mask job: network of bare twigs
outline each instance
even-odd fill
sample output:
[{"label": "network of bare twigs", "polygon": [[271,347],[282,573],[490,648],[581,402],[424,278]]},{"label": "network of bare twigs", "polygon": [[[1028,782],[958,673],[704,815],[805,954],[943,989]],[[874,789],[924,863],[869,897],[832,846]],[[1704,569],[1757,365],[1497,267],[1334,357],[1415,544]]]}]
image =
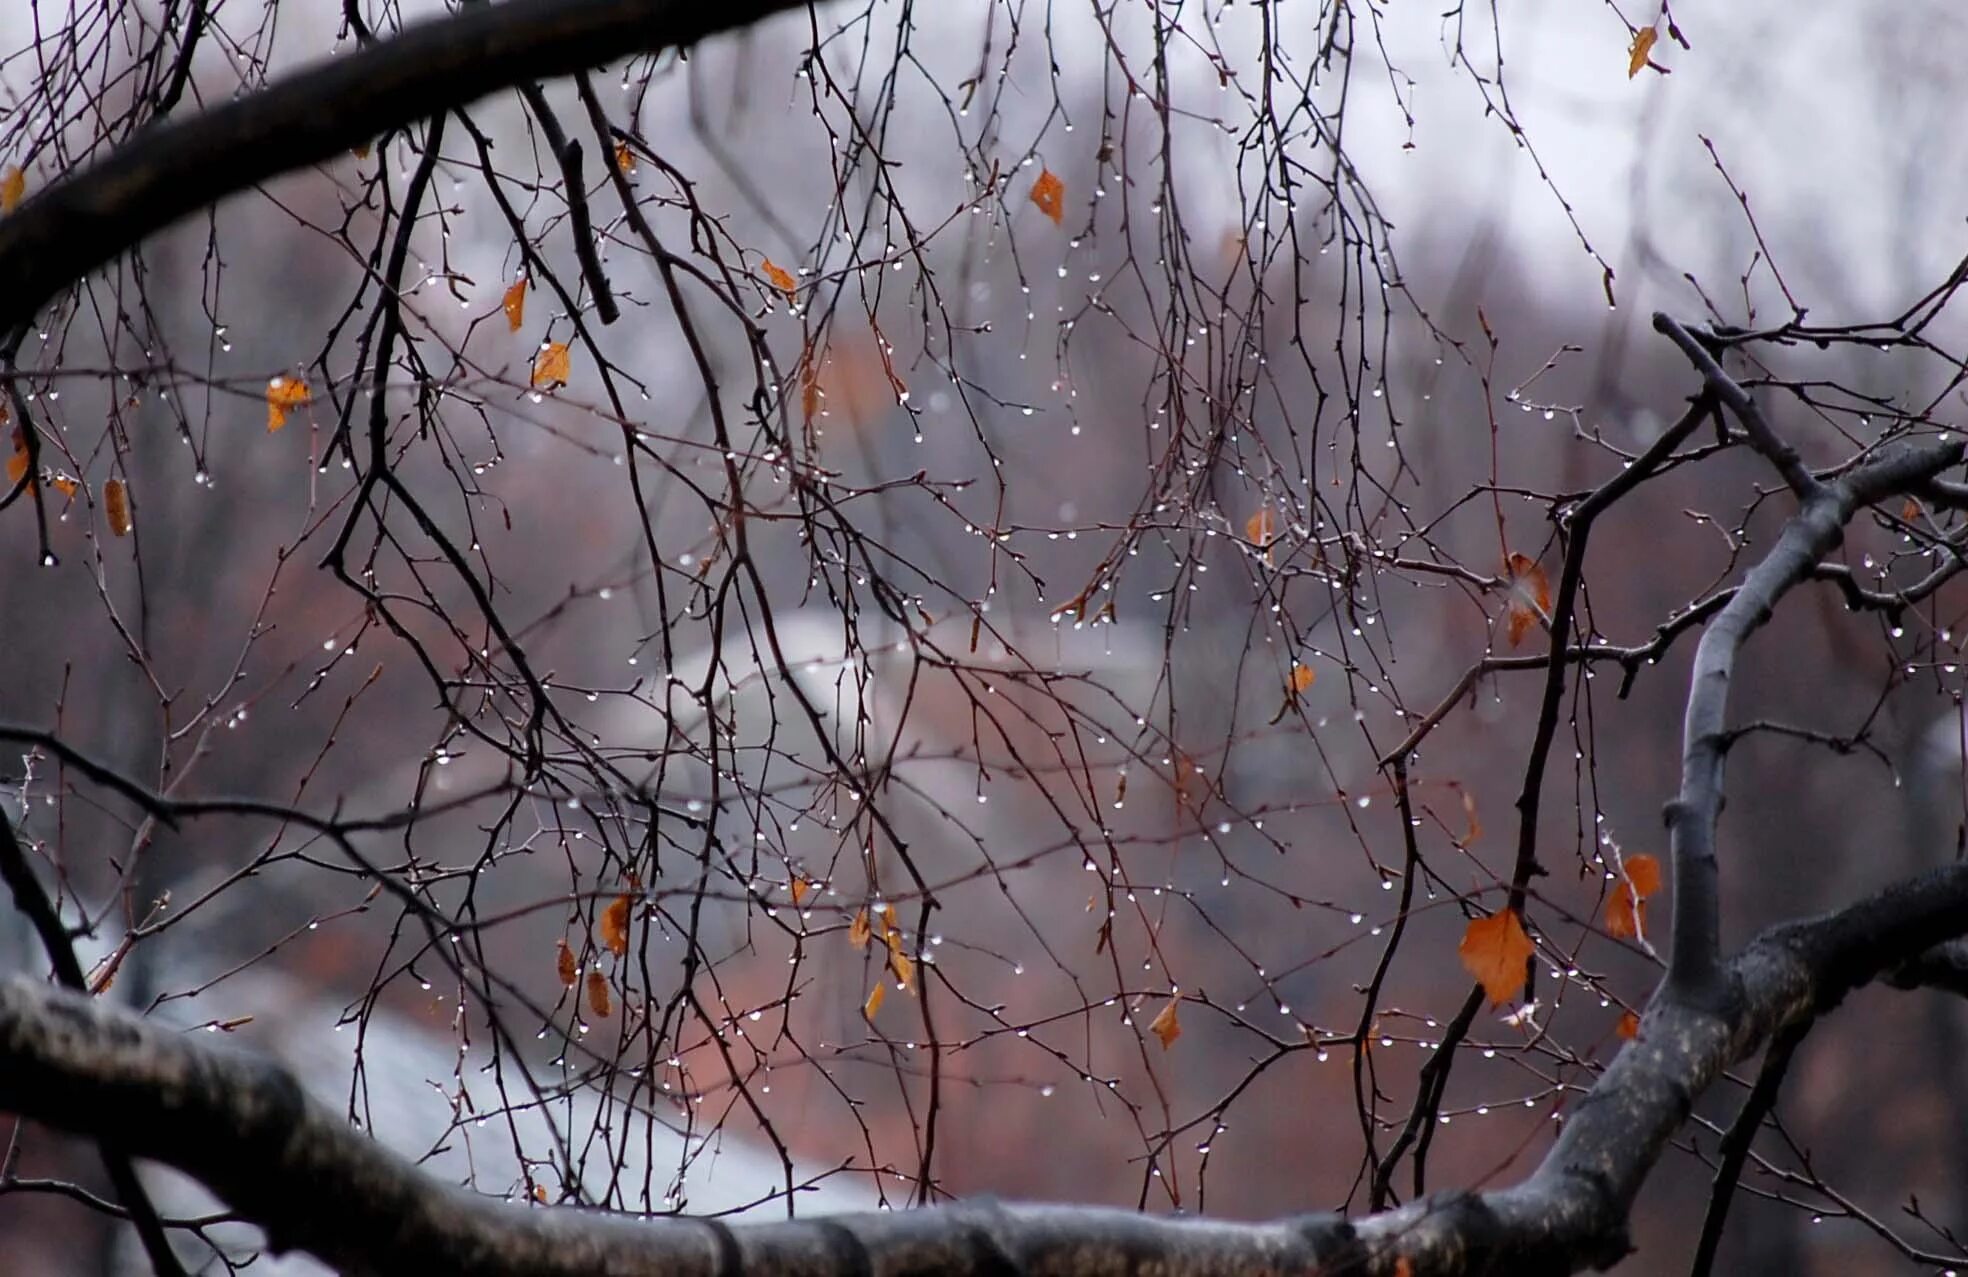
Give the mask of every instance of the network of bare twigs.
[{"label": "network of bare twigs", "polygon": [[[1607,934],[1631,877],[1612,810],[1658,805],[1675,783],[1612,799],[1599,721],[1631,696],[1679,710],[1689,649],[1740,592],[1789,506],[1907,444],[1949,440],[1961,384],[1957,272],[1884,322],[1816,323],[1762,244],[1735,295],[1660,324],[1651,435],[1566,398],[1588,354],[1528,349],[1467,289],[1411,281],[1347,121],[1416,108],[1373,5],[1043,5],[1002,0],[955,19],[891,3],[816,6],[689,53],[641,57],[443,110],[223,203],[113,259],[7,335],[0,362],[17,457],[0,510],[8,678],[0,702],[19,848],[99,992],[123,983],[150,1010],[277,968],[332,991],[354,1032],[409,1014],[457,1049],[430,1097],[452,1113],[446,1143],[508,1139],[521,1172],[482,1191],[648,1212],[688,1210],[690,1171],[725,1131],[766,1142],[780,1171],[761,1201],[848,1179],[883,1201],[928,1203],[977,1183],[966,1163],[1069,1133],[1143,1206],[1209,1209],[1213,1165],[1242,1186],[1308,1129],[1262,1116],[1280,1094],[1338,1098],[1354,1207],[1380,1209],[1426,1192],[1432,1150],[1492,1177],[1527,1159],[1591,1086],[1664,965],[1645,921]],[[142,143],[146,129],[252,94],[318,56],[348,57],[414,20],[396,5],[169,0],[51,10],[0,65],[0,145],[32,192]],[[1764,735],[1896,767],[1877,725],[1896,697],[1956,697],[1966,488],[1929,478],[1861,512],[1813,585],[1863,621],[1852,676],[1871,713],[1741,719],[1721,749]],[[1828,1182],[1745,1078],[1745,1126],[1689,1145],[1756,1191],[1861,1222],[1909,1257],[1955,1263],[1960,1244],[1923,1215],[1910,1231]],[[1498,127],[1519,138],[1493,13],[1457,6],[1440,47]],[[1454,958],[1467,922],[1516,913],[1536,946],[1518,989],[1498,1000]],[[1651,563],[1629,510],[1709,537],[1705,559]],[[358,1048],[350,1117],[377,1119]]]}]

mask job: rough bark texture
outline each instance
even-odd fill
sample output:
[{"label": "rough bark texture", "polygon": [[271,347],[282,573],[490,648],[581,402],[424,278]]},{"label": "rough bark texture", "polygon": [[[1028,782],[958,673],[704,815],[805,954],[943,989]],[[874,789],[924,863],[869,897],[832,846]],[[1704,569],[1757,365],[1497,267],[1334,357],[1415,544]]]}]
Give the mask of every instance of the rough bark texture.
[{"label": "rough bark texture", "polygon": [[185,1170],[266,1231],[274,1248],[305,1250],[348,1272],[468,1273],[493,1276],[597,1274],[734,1277],[739,1274],[1000,1273],[1086,1275],[1154,1270],[1172,1275],[1253,1271],[1392,1274],[1405,1259],[1409,1274],[1562,1273],[1609,1266],[1627,1253],[1626,1212],[1695,1099],[1729,1066],[1757,1052],[1779,1029],[1814,1016],[1874,977],[1899,971],[1962,930],[1968,915],[1968,867],[1956,866],[1905,883],[1830,916],[1769,931],[1725,967],[1722,1005],[1684,1003],[1665,993],[1648,1011],[1640,1033],[1571,1113],[1541,1166],[1521,1184],[1489,1193],[1445,1193],[1360,1221],[1319,1214],[1253,1225],[1158,1217],[1104,1208],[975,1202],[941,1208],[735,1226],[691,1218],[638,1221],[577,1210],[506,1203],[434,1181],[309,1099],[283,1067],[200,1038],[158,1028],[106,1003],[18,978],[0,985],[0,1107],[76,1133],[114,1137],[129,1151]]}]

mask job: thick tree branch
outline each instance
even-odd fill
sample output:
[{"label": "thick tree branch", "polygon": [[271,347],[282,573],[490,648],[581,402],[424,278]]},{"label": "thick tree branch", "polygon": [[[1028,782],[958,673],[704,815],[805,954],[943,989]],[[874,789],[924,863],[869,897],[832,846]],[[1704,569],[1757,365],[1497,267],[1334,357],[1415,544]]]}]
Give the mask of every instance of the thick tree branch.
[{"label": "thick tree branch", "polygon": [[[77,993],[86,991],[87,984],[69,935],[55,906],[36,877],[8,816],[0,811],[0,880],[8,887],[16,907],[29,919],[47,954],[58,982]],[[168,1241],[160,1218],[141,1183],[127,1153],[109,1132],[97,1139],[105,1167],[120,1202],[128,1212],[155,1272],[164,1277],[183,1274]]]},{"label": "thick tree branch", "polygon": [[1131,1272],[1151,1264],[1170,1276],[1241,1271],[1389,1274],[1401,1266],[1414,1277],[1500,1271],[1544,1275],[1612,1265],[1628,1251],[1624,1221],[1638,1190],[1698,1096],[1729,1066],[1837,1003],[1850,990],[1904,964],[1968,928],[1968,866],[1954,865],[1901,884],[1832,915],[1771,929],[1722,969],[1728,995],[1719,1002],[1679,1000],[1670,988],[1648,1009],[1640,1032],[1575,1108],[1542,1165],[1522,1184],[1493,1192],[1443,1194],[1355,1222],[1321,1214],[1252,1225],[1152,1217],[1115,1209],[990,1203],[736,1226],[689,1218],[642,1223],[575,1209],[518,1206],[435,1181],[309,1100],[285,1068],[195,1037],[167,1031],[106,1003],[23,979],[0,982],[0,1107],[83,1135],[113,1134],[130,1149],[193,1175],[266,1232],[274,1249],[303,1249],[351,1273],[593,1274],[734,1277],[747,1273],[856,1274],[910,1270],[1074,1275]]},{"label": "thick tree branch", "polygon": [[144,131],[98,164],[52,185],[0,221],[0,332],[29,322],[50,297],[180,218],[272,177],[335,157],[386,132],[520,83],[580,71],[633,53],[684,47],[721,32],[749,26],[778,11],[804,6],[797,0],[724,0],[715,4],[679,0],[511,0],[428,21],[296,73],[266,89],[211,110]]},{"label": "thick tree branch", "polygon": [[1965,449],[1959,441],[1944,445],[1922,445],[1883,453],[1836,480],[1817,483],[1779,536],[1770,554],[1747,574],[1739,589],[1704,633],[1697,646],[1684,721],[1683,774],[1679,794],[1667,809],[1674,870],[1674,922],[1667,982],[1685,998],[1719,995],[1719,877],[1715,843],[1723,797],[1724,763],[1729,738],[1725,713],[1736,659],[1748,636],[1769,619],[1780,596],[1813,573],[1820,560],[1842,541],[1845,526],[1858,508],[1888,495],[1916,487],[1961,460]]},{"label": "thick tree branch", "polygon": [[1887,975],[1887,983],[1902,989],[1933,988],[1968,997],[1968,941],[1949,941],[1917,955]]}]

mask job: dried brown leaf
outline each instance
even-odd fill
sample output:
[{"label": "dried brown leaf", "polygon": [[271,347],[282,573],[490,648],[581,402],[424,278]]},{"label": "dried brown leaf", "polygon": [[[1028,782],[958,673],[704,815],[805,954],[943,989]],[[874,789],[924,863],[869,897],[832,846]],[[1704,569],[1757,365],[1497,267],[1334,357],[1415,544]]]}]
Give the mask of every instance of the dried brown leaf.
[{"label": "dried brown leaf", "polygon": [[632,900],[627,894],[612,900],[602,913],[599,923],[599,935],[605,947],[619,957],[625,955],[628,949]]},{"label": "dried brown leaf", "polygon": [[128,536],[132,528],[131,512],[126,486],[121,479],[111,478],[105,483],[103,492],[106,521],[113,535],[120,537]]}]

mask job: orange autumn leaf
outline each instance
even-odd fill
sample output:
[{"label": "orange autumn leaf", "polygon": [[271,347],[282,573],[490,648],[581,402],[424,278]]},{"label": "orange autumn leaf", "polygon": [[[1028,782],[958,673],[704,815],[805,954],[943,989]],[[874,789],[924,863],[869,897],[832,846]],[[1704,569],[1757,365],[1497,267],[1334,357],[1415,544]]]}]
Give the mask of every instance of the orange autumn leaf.
[{"label": "orange autumn leaf", "polygon": [[1245,525],[1246,539],[1261,547],[1268,547],[1276,537],[1276,521],[1269,506],[1263,506],[1248,518]]},{"label": "orange autumn leaf", "polygon": [[563,343],[549,341],[542,344],[531,373],[531,384],[536,388],[551,388],[566,384],[570,374],[570,349]]},{"label": "orange autumn leaf", "polygon": [[1316,671],[1310,666],[1301,664],[1294,667],[1291,674],[1290,687],[1294,696],[1310,689],[1316,683]]},{"label": "orange autumn leaf", "polygon": [[26,188],[25,174],[18,165],[8,167],[0,178],[0,214],[12,213],[23,200]]},{"label": "orange autumn leaf", "polygon": [[629,943],[629,928],[631,900],[627,894],[614,899],[604,910],[599,923],[599,932],[604,945],[618,957],[626,954]]},{"label": "orange autumn leaf", "polygon": [[578,980],[578,970],[576,960],[572,950],[565,938],[556,940],[556,963],[558,976],[563,986],[569,988],[574,987]]},{"label": "orange autumn leaf", "polygon": [[525,301],[528,285],[527,277],[522,275],[512,283],[503,295],[502,306],[510,331],[517,332],[523,324]]},{"label": "orange autumn leaf", "polygon": [[789,885],[789,892],[793,903],[796,908],[801,906],[806,898],[815,888],[816,884],[802,877],[795,875]]},{"label": "orange autumn leaf", "polygon": [[1626,876],[1633,885],[1636,894],[1643,899],[1659,892],[1662,881],[1661,867],[1657,858],[1646,853],[1625,857],[1624,864]]},{"label": "orange autumn leaf", "polygon": [[864,950],[868,944],[872,934],[867,908],[862,908],[855,916],[850,925],[848,937],[850,943],[856,950]]},{"label": "orange autumn leaf", "polygon": [[24,450],[19,450],[10,455],[6,467],[6,477],[9,488],[18,484],[27,473],[29,465],[29,454]]},{"label": "orange autumn leaf", "polygon": [[1160,1041],[1164,1051],[1168,1050],[1180,1036],[1182,1031],[1178,1016],[1178,998],[1172,997],[1151,1022],[1149,1026],[1150,1030]]},{"label": "orange autumn leaf", "polygon": [[587,979],[587,997],[590,1009],[597,1018],[605,1018],[611,1014],[612,1004],[606,980],[600,970],[590,970]]},{"label": "orange autumn leaf", "polygon": [[1636,32],[1629,49],[1629,79],[1636,77],[1639,71],[1647,65],[1650,52],[1659,37],[1655,28],[1650,27]]},{"label": "orange autumn leaf", "polygon": [[113,534],[118,537],[127,536],[133,527],[126,486],[122,480],[112,477],[105,483],[103,491],[105,514],[108,525]]},{"label": "orange autumn leaf", "polygon": [[1031,201],[1058,226],[1063,222],[1065,188],[1062,180],[1048,169],[1044,169],[1034,183],[1030,193]]},{"label": "orange autumn leaf", "polygon": [[891,940],[889,948],[889,965],[899,983],[906,989],[913,991],[915,987],[915,964],[902,947],[899,940]]},{"label": "orange autumn leaf", "polygon": [[1551,604],[1551,593],[1547,576],[1537,562],[1521,554],[1512,553],[1507,556],[1506,565],[1508,578],[1506,616],[1506,630],[1509,643],[1515,648],[1534,624],[1549,617]]},{"label": "orange autumn leaf", "polygon": [[625,175],[632,175],[637,170],[637,161],[633,151],[627,142],[618,140],[614,149],[614,156],[616,167]]},{"label": "orange autumn leaf", "polygon": [[78,491],[80,486],[79,481],[63,472],[58,472],[50,477],[50,482],[54,488],[64,496],[73,497]]},{"label": "orange autumn leaf", "polygon": [[796,302],[797,282],[794,276],[767,258],[762,261],[761,272],[768,281],[782,292],[789,303]]},{"label": "orange autumn leaf", "polygon": [[1459,947],[1459,955],[1465,968],[1482,986],[1493,1007],[1512,1000],[1525,985],[1526,964],[1534,952],[1534,947],[1516,911],[1508,908],[1488,917],[1475,919],[1469,923]]},{"label": "orange autumn leaf", "polygon": [[1616,1035],[1622,1040],[1633,1040],[1637,1037],[1639,1030],[1639,1018],[1633,1011],[1624,1011],[1616,1024]]},{"label": "orange autumn leaf", "polygon": [[286,424],[289,411],[307,404],[311,401],[311,391],[304,379],[282,375],[271,378],[268,383],[265,396],[268,407],[268,432],[276,432]]},{"label": "orange autumn leaf", "polygon": [[1605,914],[1605,927],[1612,937],[1625,939],[1640,939],[1645,933],[1646,899],[1660,890],[1661,872],[1658,859],[1650,855],[1640,854],[1626,857],[1623,864],[1624,873],[1608,901]]},{"label": "orange autumn leaf", "polygon": [[862,1009],[865,1018],[872,1021],[881,1008],[885,999],[886,981],[878,978],[876,982],[866,999]]},{"label": "orange autumn leaf", "polygon": [[819,408],[822,395],[819,378],[818,360],[810,341],[803,350],[799,373],[803,418],[804,423],[810,425]]}]

